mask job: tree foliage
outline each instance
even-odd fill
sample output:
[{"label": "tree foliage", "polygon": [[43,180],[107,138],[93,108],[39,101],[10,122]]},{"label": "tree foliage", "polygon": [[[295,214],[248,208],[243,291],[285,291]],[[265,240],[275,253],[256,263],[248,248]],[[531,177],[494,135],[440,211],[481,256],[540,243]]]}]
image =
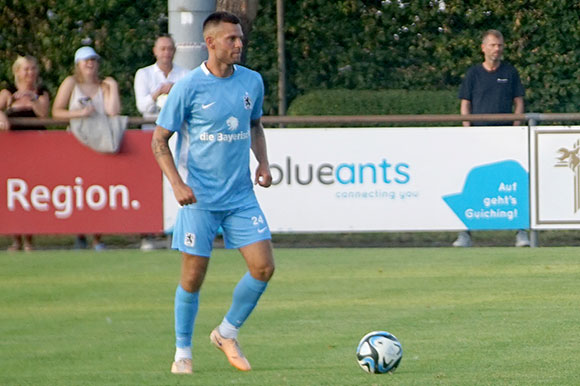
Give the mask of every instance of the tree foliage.
[{"label": "tree foliage", "polygon": [[81,2],[70,0],[0,0],[0,79],[2,87],[13,82],[11,67],[18,54],[29,54],[39,59],[41,77],[53,96],[64,78],[73,72],[75,51],[82,45],[92,45],[101,57],[101,75],[114,77],[119,83],[122,100],[123,114],[138,115],[135,105],[133,90],[133,77],[137,69],[154,62],[152,51],[155,36],[167,30],[167,4],[161,1],[137,2],[129,0],[88,0]]},{"label": "tree foliage", "polygon": [[[483,61],[480,49],[481,33],[490,28],[499,29],[505,36],[505,59],[513,64],[519,71],[526,90],[527,111],[548,112],[577,112],[580,102],[580,3],[560,0],[516,0],[509,2],[494,0],[333,0],[285,0],[285,26],[288,92],[289,100],[313,90],[328,89],[359,89],[456,90],[468,66]],[[156,34],[167,31],[167,0],[136,2],[128,0],[87,0],[83,2],[68,0],[0,0],[0,87],[12,81],[11,66],[18,53],[34,55],[40,60],[42,76],[53,95],[61,81],[72,72],[74,51],[82,44],[92,44],[102,57],[102,74],[114,76],[120,83],[124,114],[137,115],[133,94],[133,77],[136,70],[155,61],[150,51]],[[276,114],[277,99],[276,1],[262,0],[253,26],[247,51],[247,65],[261,72],[266,82],[267,92],[265,110],[267,114]]]},{"label": "tree foliage", "polygon": [[[556,0],[516,0],[509,2],[494,0],[385,0],[381,1],[363,0],[287,0],[285,5],[286,19],[286,41],[289,99],[313,90],[341,88],[363,89],[456,90],[468,67],[483,60],[480,48],[482,33],[489,29],[499,29],[505,36],[504,59],[512,63],[519,71],[526,90],[526,111],[547,112],[574,112],[579,110],[580,100],[580,44],[580,3]],[[273,113],[276,103],[276,56],[275,2],[262,1],[254,27],[248,55],[249,63],[263,74],[269,86],[269,109]]]}]

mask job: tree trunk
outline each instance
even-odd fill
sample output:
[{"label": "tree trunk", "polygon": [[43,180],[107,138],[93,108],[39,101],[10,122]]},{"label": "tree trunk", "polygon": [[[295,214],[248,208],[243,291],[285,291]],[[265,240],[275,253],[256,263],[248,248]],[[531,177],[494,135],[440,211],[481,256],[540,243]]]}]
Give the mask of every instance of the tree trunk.
[{"label": "tree trunk", "polygon": [[253,22],[257,14],[257,11],[259,0],[217,0],[216,11],[226,11],[234,14],[240,18],[242,29],[244,34],[243,45],[244,43],[244,48],[242,56],[242,63],[244,63],[246,58],[246,49]]}]

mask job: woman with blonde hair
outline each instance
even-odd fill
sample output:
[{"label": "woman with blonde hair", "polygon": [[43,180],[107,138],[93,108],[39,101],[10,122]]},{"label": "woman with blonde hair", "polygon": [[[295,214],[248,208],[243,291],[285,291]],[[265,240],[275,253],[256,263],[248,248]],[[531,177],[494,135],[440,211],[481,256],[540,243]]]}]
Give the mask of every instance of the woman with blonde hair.
[{"label": "woman with blonde hair", "polygon": [[101,80],[99,73],[99,62],[100,56],[96,53],[92,47],[85,46],[78,49],[75,54],[75,66],[74,75],[67,77],[61,84],[56,95],[52,110],[52,114],[54,118],[62,118],[66,119],[87,117],[95,113],[113,116],[120,114],[120,97],[117,83],[111,76]]},{"label": "woman with blonde hair", "polygon": [[[92,47],[85,46],[78,49],[75,53],[75,64],[74,75],[67,77],[60,85],[55,98],[52,110],[53,117],[67,119],[88,117],[94,114],[113,116],[120,114],[120,96],[117,82],[111,77],[101,78],[99,74],[99,63],[100,57]],[[95,234],[93,240],[93,249],[102,251],[105,247],[101,240],[101,235]],[[74,247],[81,248],[86,248],[87,244],[85,235],[78,235]]]},{"label": "woman with blonde hair", "polygon": [[[12,69],[14,77],[14,84],[0,91],[0,130],[45,130],[46,128],[42,126],[11,126],[9,122],[9,117],[33,117],[44,118],[48,117],[50,102],[50,98],[48,90],[41,84],[37,60],[32,56],[27,55],[25,56],[18,56],[13,64]],[[13,235],[13,243],[7,250],[14,251],[20,250],[29,251],[33,250],[32,235]]]},{"label": "woman with blonde hair", "polygon": [[[18,56],[13,65],[12,70],[14,77],[14,84],[6,89],[0,91],[0,108],[8,118],[13,117],[32,117],[47,118],[49,113],[50,98],[48,90],[41,84],[37,60],[32,56],[27,55],[25,56]],[[44,130],[46,127],[38,126],[13,126],[12,130]]]}]

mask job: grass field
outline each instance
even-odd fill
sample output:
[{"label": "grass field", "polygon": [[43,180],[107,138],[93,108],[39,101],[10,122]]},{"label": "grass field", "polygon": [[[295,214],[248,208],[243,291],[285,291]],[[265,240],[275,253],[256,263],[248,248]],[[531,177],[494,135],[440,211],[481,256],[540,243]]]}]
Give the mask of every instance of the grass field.
[{"label": "grass field", "polygon": [[[577,385],[580,370],[578,322],[580,318],[580,249],[563,247],[530,249],[500,248],[453,249],[449,248],[297,249],[276,249],[277,271],[265,295],[240,334],[240,342],[254,369],[244,374],[230,367],[221,353],[211,346],[207,337],[229,307],[232,289],[245,270],[237,251],[216,250],[203,290],[194,339],[194,376],[173,376],[168,372],[173,356],[173,298],[180,262],[176,251],[144,253],[132,249],[106,252],[40,251],[28,254],[0,252],[0,385],[447,385]],[[358,340],[371,330],[390,330],[402,343],[405,357],[394,375],[369,375],[360,370],[354,356]]]}]

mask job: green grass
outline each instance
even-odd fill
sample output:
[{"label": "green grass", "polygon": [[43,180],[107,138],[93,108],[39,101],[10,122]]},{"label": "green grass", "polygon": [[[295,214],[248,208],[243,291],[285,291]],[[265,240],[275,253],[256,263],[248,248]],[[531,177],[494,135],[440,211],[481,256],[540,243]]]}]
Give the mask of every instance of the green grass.
[{"label": "green grass", "polygon": [[[449,248],[357,249],[276,249],[277,271],[261,302],[240,333],[240,341],[254,368],[250,373],[241,373],[230,367],[221,353],[209,344],[208,334],[229,308],[232,289],[245,270],[237,251],[216,250],[203,290],[194,339],[194,375],[190,377],[168,374],[173,354],[173,297],[180,264],[178,253],[170,251],[143,253],[133,250],[94,252],[51,251],[11,254],[0,252],[0,385],[428,385],[577,385],[580,307],[580,261],[578,248],[541,248],[533,249],[495,248],[453,249]],[[401,340],[404,351],[402,364],[394,375],[368,375],[358,368],[354,354],[359,339],[367,332],[379,329],[390,331]]]}]

